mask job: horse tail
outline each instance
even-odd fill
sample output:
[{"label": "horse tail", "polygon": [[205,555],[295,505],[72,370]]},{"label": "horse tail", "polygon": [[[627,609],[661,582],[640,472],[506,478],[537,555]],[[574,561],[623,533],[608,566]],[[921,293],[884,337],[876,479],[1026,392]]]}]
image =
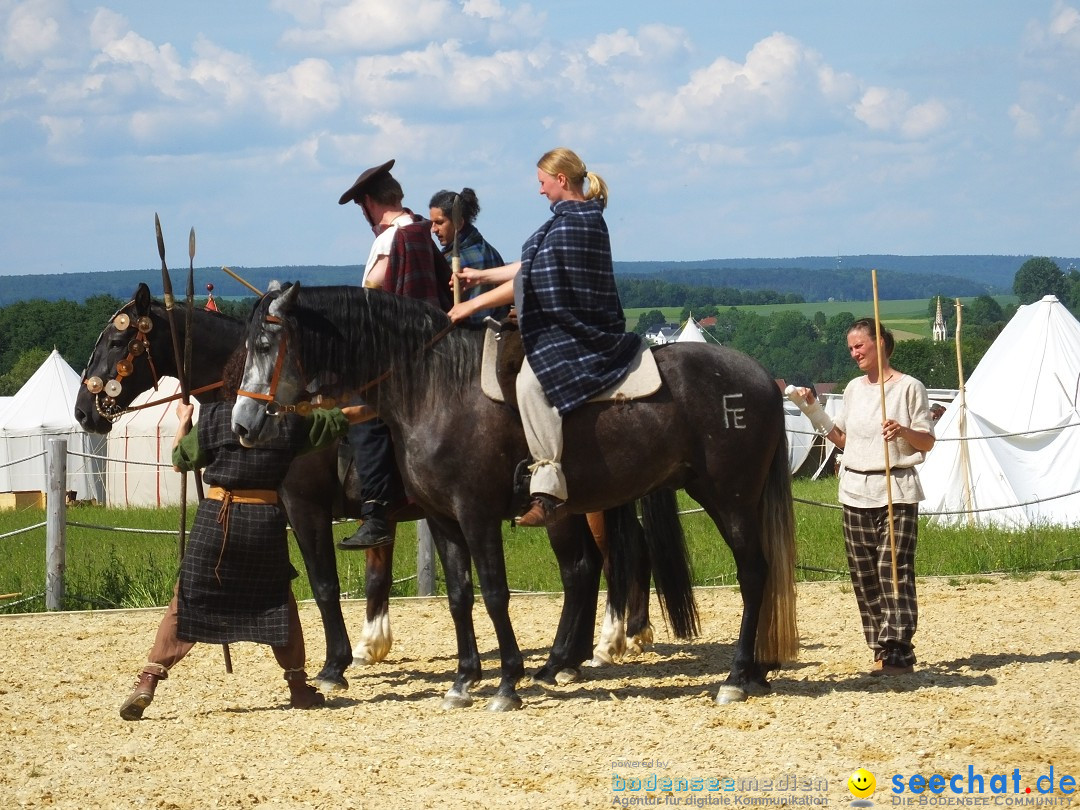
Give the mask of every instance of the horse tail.
[{"label": "horse tail", "polygon": [[620,616],[625,616],[628,601],[629,587],[635,568],[635,561],[641,560],[644,554],[647,560],[648,550],[643,539],[641,527],[636,514],[636,504],[633,501],[604,511],[605,534],[607,538],[605,574],[607,581],[609,606]]},{"label": "horse tail", "polygon": [[667,488],[648,493],[641,501],[645,541],[648,547],[656,589],[666,618],[677,638],[688,639],[695,637],[699,631],[698,611],[694,597],[690,561],[683,530],[678,514],[675,490]]},{"label": "horse tail", "polygon": [[755,650],[756,660],[770,668],[777,668],[782,663],[797,660],[799,645],[799,635],[796,616],[795,563],[795,520],[788,455],[786,432],[781,424],[780,439],[775,450],[760,504],[763,552],[768,564],[768,572],[760,617]]}]

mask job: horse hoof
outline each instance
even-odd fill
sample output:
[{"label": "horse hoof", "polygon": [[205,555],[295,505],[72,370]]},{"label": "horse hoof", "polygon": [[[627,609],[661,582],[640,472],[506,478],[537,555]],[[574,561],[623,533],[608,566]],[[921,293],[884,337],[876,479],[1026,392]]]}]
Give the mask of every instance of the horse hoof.
[{"label": "horse hoof", "polygon": [[445,696],[440,706],[442,710],[450,710],[468,708],[473,705],[473,699],[469,694],[451,689]]},{"label": "horse hoof", "polygon": [[732,685],[724,685],[719,688],[715,701],[717,704],[722,705],[739,702],[745,702],[747,699],[747,692],[740,688]]},{"label": "horse hoof", "polygon": [[322,693],[327,694],[336,692],[347,691],[349,687],[347,679],[343,676],[334,676],[320,674],[309,682]]},{"label": "horse hoof", "polygon": [[511,696],[497,695],[488,703],[488,711],[495,712],[502,712],[513,711],[521,709],[523,704],[521,698],[515,694]]},{"label": "horse hoof", "polygon": [[575,682],[581,678],[581,674],[579,670],[572,668],[567,668],[559,671],[555,676],[555,683],[560,686]]},{"label": "horse hoof", "polygon": [[610,666],[614,665],[614,659],[606,652],[595,650],[592,659],[584,663],[584,666],[595,668]]}]

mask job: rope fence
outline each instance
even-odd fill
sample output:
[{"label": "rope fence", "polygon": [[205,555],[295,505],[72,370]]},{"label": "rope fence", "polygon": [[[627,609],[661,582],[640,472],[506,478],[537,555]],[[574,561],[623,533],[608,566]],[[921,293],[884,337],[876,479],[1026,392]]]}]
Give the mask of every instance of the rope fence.
[{"label": "rope fence", "polygon": [[[0,534],[0,541],[46,527],[47,552],[46,591],[25,596],[19,593],[0,595],[0,611],[44,599],[48,610],[58,610],[64,598],[99,607],[113,607],[93,598],[64,593],[63,584],[65,530],[67,526],[99,531],[138,534],[176,536],[175,530],[112,526],[66,520],[66,462],[68,456],[116,463],[133,464],[172,469],[171,463],[130,460],[68,450],[64,439],[50,440],[50,449],[1,464],[0,469],[47,456],[49,472],[48,513],[47,520]],[[1080,489],[1070,492],[1034,498],[1007,505],[956,510],[920,512],[920,517],[969,515],[1032,506],[1080,494]],[[796,566],[798,570],[841,578],[847,576],[847,571],[809,566]],[[842,510],[839,503],[828,503],[795,497],[795,503],[821,509]],[[983,439],[1029,435],[1062,430],[1061,427],[971,438]],[[705,510],[699,507],[678,511],[679,516],[704,514]],[[422,578],[420,573],[394,580],[394,586]],[[1074,562],[1078,557],[1068,557],[1052,561],[1054,566]],[[732,578],[729,574],[705,579],[710,584]],[[1016,571],[978,572],[985,575],[1011,573]],[[23,597],[15,601],[7,601],[15,597]]]}]

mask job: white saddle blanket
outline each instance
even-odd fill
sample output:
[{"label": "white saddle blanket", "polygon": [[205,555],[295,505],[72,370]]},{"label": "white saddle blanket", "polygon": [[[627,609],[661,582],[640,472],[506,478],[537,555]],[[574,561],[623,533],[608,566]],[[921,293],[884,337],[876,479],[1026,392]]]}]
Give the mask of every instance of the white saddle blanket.
[{"label": "white saddle blanket", "polygon": [[[630,365],[627,375],[614,385],[590,399],[590,403],[614,400],[639,399],[653,395],[662,388],[662,381],[651,349],[648,345],[644,345]],[[497,376],[498,331],[490,328],[486,332],[482,359],[481,382],[483,393],[496,402],[503,402],[504,398]]]}]

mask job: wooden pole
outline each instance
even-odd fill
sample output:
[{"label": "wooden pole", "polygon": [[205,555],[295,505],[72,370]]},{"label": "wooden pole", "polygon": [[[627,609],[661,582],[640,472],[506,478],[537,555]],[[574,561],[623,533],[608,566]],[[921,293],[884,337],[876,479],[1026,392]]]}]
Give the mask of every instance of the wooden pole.
[{"label": "wooden pole", "polygon": [[258,296],[262,296],[264,294],[259,289],[245,280],[229,268],[224,266],[222,266],[221,270],[243,285]]},{"label": "wooden pole", "polygon": [[[898,600],[899,596],[894,520],[894,511],[892,493],[889,443],[883,439],[886,487],[887,491],[887,508],[888,528],[891,556],[891,569],[894,598]],[[881,407],[882,422],[886,421],[885,382],[883,376],[883,357],[884,345],[882,340],[877,278],[877,271],[873,268],[872,273],[873,299],[875,323],[875,336],[877,351],[877,365]]]},{"label": "wooden pole", "polygon": [[66,549],[66,510],[67,442],[63,439],[49,439],[47,451],[47,471],[48,487],[46,505],[46,610],[55,611],[62,610],[65,591]]},{"label": "wooden pole", "polygon": [[959,404],[958,427],[960,442],[961,469],[963,481],[963,501],[969,527],[973,527],[975,523],[971,487],[971,474],[966,425],[967,414],[964,373],[962,363],[961,333],[962,329],[962,304],[959,298],[955,301],[956,321],[956,327],[954,336],[958,377],[958,396]]}]

